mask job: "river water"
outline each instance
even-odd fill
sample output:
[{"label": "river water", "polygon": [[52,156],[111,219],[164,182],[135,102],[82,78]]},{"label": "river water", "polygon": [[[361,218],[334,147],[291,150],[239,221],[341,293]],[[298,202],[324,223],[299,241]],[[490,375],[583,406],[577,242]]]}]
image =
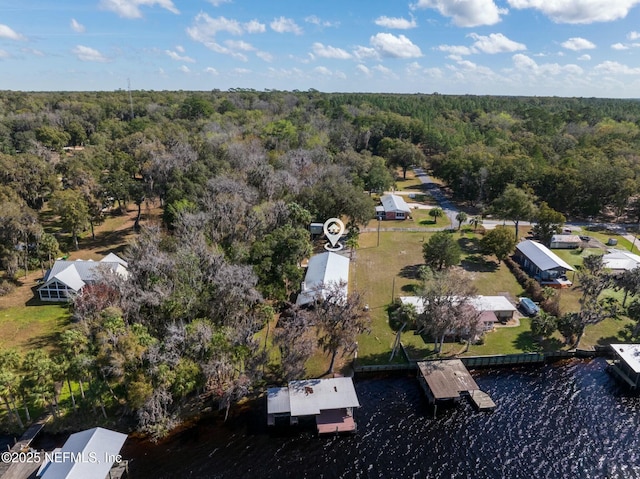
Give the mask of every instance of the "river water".
[{"label": "river water", "polygon": [[122,454],[130,459],[130,470],[134,479],[153,478],[427,478],[517,479],[546,478],[640,478],[640,398],[629,394],[605,370],[606,364],[601,358],[589,361],[572,361],[523,369],[475,371],[474,376],[481,389],[489,393],[498,406],[493,413],[477,412],[464,400],[458,407],[439,410],[435,419],[414,377],[357,380],[356,387],[362,407],[356,411],[358,434],[351,436],[316,437],[312,430],[287,428],[275,433],[266,429],[266,402],[261,401],[237,413],[225,423],[208,420],[171,436],[167,441],[157,444],[138,439],[128,439]]}]

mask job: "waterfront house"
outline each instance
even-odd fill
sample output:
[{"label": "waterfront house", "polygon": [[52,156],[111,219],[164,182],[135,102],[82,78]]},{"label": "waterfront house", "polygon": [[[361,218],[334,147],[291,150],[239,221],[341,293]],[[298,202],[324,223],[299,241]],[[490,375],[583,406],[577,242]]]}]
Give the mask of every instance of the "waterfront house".
[{"label": "waterfront house", "polygon": [[[477,312],[481,313],[480,317],[480,321],[484,332],[492,331],[497,321],[505,323],[512,319],[517,309],[505,296],[488,296],[478,295],[469,299],[469,305],[474,308]],[[415,307],[417,314],[422,314],[424,310],[423,298],[418,296],[399,297],[403,304],[411,304]]]},{"label": "waterfront house", "polygon": [[41,301],[68,301],[71,295],[79,293],[86,284],[90,284],[96,281],[102,271],[110,271],[120,275],[125,278],[128,276],[127,262],[111,252],[101,260],[96,262],[92,260],[78,260],[74,261],[62,260],[57,260],[52,267],[47,272],[44,278],[44,284],[37,288],[38,294]]},{"label": "waterfront house", "polygon": [[565,234],[556,234],[551,237],[550,248],[553,249],[574,249],[578,248],[582,245],[582,241],[579,236],[575,235]]},{"label": "waterfront house", "polygon": [[410,217],[411,209],[400,195],[388,194],[383,196],[379,199],[383,205],[376,207],[376,215],[379,219],[392,220],[403,220]]},{"label": "waterfront house", "polygon": [[538,281],[541,285],[556,288],[565,288],[570,287],[573,283],[566,277],[567,271],[575,271],[572,267],[550,250],[540,243],[530,240],[526,240],[519,243],[516,247],[514,258],[528,274]]},{"label": "waterfront house", "polygon": [[121,473],[112,475],[112,468],[119,466],[121,462],[120,451],[128,435],[98,427],[92,429],[79,432],[71,435],[60,450],[56,450],[50,454],[52,459],[44,464],[38,472],[37,477],[44,479],[104,479],[114,477],[120,477]]},{"label": "waterfront house", "polygon": [[301,305],[307,305],[312,303],[317,299],[318,295],[323,295],[323,287],[332,283],[339,284],[344,284],[343,290],[345,298],[347,294],[347,287],[349,276],[349,266],[350,262],[349,258],[333,252],[324,252],[310,258],[307,268],[304,281],[301,286],[301,291],[297,299],[296,304]]},{"label": "waterfront house", "polygon": [[316,422],[318,433],[354,432],[357,428],[353,416],[353,409],[360,406],[354,386],[351,378],[339,377],[340,378],[316,379],[290,381],[287,387],[269,388],[267,392],[267,424],[273,426],[278,418],[287,418],[290,424],[298,424],[299,418],[314,418]]},{"label": "waterfront house", "polygon": [[637,389],[640,385],[640,344],[611,344],[610,346],[614,353],[615,359],[610,362],[610,370],[633,389]]}]

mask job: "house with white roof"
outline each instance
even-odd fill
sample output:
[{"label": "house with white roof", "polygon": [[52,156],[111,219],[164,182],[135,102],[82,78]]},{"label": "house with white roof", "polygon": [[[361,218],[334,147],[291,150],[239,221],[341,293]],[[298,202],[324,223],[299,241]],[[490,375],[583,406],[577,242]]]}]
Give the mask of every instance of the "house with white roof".
[{"label": "house with white roof", "polygon": [[573,284],[566,276],[567,271],[575,271],[571,266],[542,244],[531,240],[526,240],[521,242],[516,246],[516,250],[514,256],[516,260],[526,272],[544,286],[548,286],[556,288],[562,288],[569,287]]},{"label": "house with white roof", "polygon": [[336,378],[300,380],[289,382],[287,387],[275,388],[269,388],[267,392],[267,425],[276,425],[276,418],[288,418],[290,424],[297,424],[299,418],[311,417],[315,418],[319,434],[343,432],[355,432],[356,424],[353,418],[353,408],[361,407],[351,378],[344,377]]},{"label": "house with white roof", "polygon": [[376,215],[379,219],[392,220],[403,220],[410,217],[411,211],[410,207],[407,204],[402,196],[391,194],[381,196],[380,200],[382,205],[376,207]]},{"label": "house with white roof", "polygon": [[[484,331],[492,331],[497,322],[506,322],[513,318],[516,308],[506,296],[488,296],[478,295],[469,299],[468,304],[481,314],[479,319]],[[417,314],[422,314],[424,311],[424,301],[422,297],[418,296],[399,297],[403,304],[412,304],[415,308]]]},{"label": "house with white roof", "polygon": [[611,344],[610,346],[614,353],[615,358],[610,364],[610,369],[616,376],[622,380],[633,389],[637,389],[640,384],[640,344]]},{"label": "house with white roof", "polygon": [[347,295],[347,288],[349,277],[349,266],[350,262],[349,258],[333,252],[324,252],[310,258],[304,280],[301,287],[301,291],[297,299],[296,304],[301,305],[306,305],[314,302],[319,294],[325,296],[323,288],[331,284],[339,284],[343,283],[343,288],[345,299]]},{"label": "house with white roof", "polygon": [[72,434],[60,449],[49,454],[52,458],[49,462],[45,462],[38,471],[36,477],[44,479],[103,479],[111,477],[110,470],[121,462],[120,451],[128,435],[98,427]]},{"label": "house with white roof", "polygon": [[44,283],[37,289],[40,300],[45,301],[67,301],[71,295],[79,293],[86,284],[90,284],[98,280],[100,274],[104,271],[111,271],[125,278],[129,275],[127,269],[128,263],[124,260],[113,253],[110,253],[100,261],[86,260],[78,260],[74,261],[64,260],[57,260],[52,267],[47,272],[44,278]]},{"label": "house with white roof", "polygon": [[616,249],[609,249],[607,254],[603,254],[603,266],[615,273],[621,273],[625,271],[629,271],[634,269],[640,265],[640,256],[627,251]]}]

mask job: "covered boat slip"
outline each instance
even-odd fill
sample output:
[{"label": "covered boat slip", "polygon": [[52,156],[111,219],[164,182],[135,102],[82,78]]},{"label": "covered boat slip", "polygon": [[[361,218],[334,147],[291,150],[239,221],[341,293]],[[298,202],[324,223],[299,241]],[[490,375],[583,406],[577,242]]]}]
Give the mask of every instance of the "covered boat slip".
[{"label": "covered boat slip", "polygon": [[289,382],[288,387],[274,388],[269,388],[267,394],[267,425],[275,425],[276,418],[283,417],[289,418],[290,424],[296,424],[299,417],[315,417],[319,434],[356,431],[356,424],[353,418],[353,408],[360,406],[351,378],[330,378],[328,379],[314,379]]},{"label": "covered boat slip", "polygon": [[438,402],[449,401],[458,402],[463,394],[468,396],[479,410],[491,410],[495,408],[495,404],[487,394],[482,392],[460,359],[446,360],[424,361],[417,363],[419,371],[418,379],[430,403],[434,405],[434,413]]}]

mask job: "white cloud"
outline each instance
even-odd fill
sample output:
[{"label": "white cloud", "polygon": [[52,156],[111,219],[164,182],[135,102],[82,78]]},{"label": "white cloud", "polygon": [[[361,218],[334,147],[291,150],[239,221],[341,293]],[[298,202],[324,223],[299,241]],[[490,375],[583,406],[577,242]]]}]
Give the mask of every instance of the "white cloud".
[{"label": "white cloud", "polygon": [[405,58],[412,58],[421,57],[422,53],[419,47],[411,42],[406,36],[402,35],[396,36],[389,33],[378,33],[370,38],[370,43],[379,53],[382,57]]},{"label": "white cloud", "polygon": [[86,46],[78,45],[72,49],[72,53],[81,61],[94,62],[108,62],[109,60],[101,53],[97,50]]},{"label": "white cloud", "polygon": [[216,7],[218,7],[223,4],[226,3],[232,3],[232,0],[208,0],[209,3]]},{"label": "white cloud", "polygon": [[21,51],[32,55],[40,57],[44,57],[45,56],[43,52],[39,50],[31,48],[22,48]]},{"label": "white cloud", "polygon": [[355,68],[366,76],[369,77],[371,76],[371,72],[369,68],[362,64],[358,64]]},{"label": "white cloud", "polygon": [[629,46],[622,43],[616,43],[611,45],[611,48],[615,50],[625,50],[629,49]]},{"label": "white cloud", "polygon": [[243,40],[227,40],[223,43],[232,50],[249,51],[255,51],[255,47],[253,47],[250,43],[242,41]]},{"label": "white cloud", "polygon": [[321,66],[319,66],[315,68],[314,67],[313,72],[324,76],[332,76],[332,72],[327,67]]},{"label": "white cloud", "polygon": [[584,54],[579,57],[578,56],[578,60],[583,61],[589,61],[591,60],[591,56],[588,54]]},{"label": "white cloud", "polygon": [[2,59],[6,59],[11,57],[11,56],[7,51],[0,49],[0,60]]},{"label": "white cloud", "polygon": [[176,61],[180,61],[184,62],[195,63],[194,59],[190,57],[182,55],[174,51],[169,50],[165,50],[165,54],[166,54],[172,59]]},{"label": "white cloud", "polygon": [[208,67],[204,69],[204,72],[211,75],[217,75],[219,74],[217,70],[215,68],[211,67]]},{"label": "white cloud", "polygon": [[241,35],[244,31],[244,30],[241,24],[235,20],[223,17],[213,18],[207,14],[202,12],[195,16],[193,26],[186,29],[187,33],[191,39],[204,43],[212,41],[216,34],[220,32],[224,32],[236,35]]},{"label": "white cloud", "polygon": [[413,17],[409,20],[401,17],[395,17],[379,16],[375,21],[376,25],[388,28],[395,29],[411,29],[417,27],[417,23]]},{"label": "white cloud", "polygon": [[411,5],[412,8],[418,8],[422,9],[431,8],[436,9],[441,15],[452,18],[455,25],[462,27],[472,27],[484,25],[492,25],[497,23],[501,20],[500,16],[509,12],[505,9],[500,9],[493,0],[418,0],[417,3]]},{"label": "white cloud", "polygon": [[183,47],[180,45],[176,45],[175,48],[176,51],[182,53],[186,52],[185,51],[184,47]]},{"label": "white cloud", "polygon": [[299,35],[303,33],[303,30],[296,24],[294,20],[281,16],[270,23],[271,28],[278,33],[293,33]]},{"label": "white cloud", "polygon": [[632,40],[640,39],[640,32],[634,31],[631,32],[627,34],[627,39]]},{"label": "white cloud", "polygon": [[101,0],[100,4],[101,8],[111,11],[124,18],[128,18],[133,19],[142,17],[141,6],[149,6],[151,7],[157,5],[175,14],[179,14],[179,10],[175,6],[171,0]]},{"label": "white cloud", "polygon": [[375,59],[380,59],[380,54],[375,48],[362,46],[358,46],[353,50],[353,54],[358,60]]},{"label": "white cloud", "polygon": [[340,22],[335,22],[325,21],[321,20],[318,16],[314,15],[310,15],[310,16],[305,17],[304,21],[307,23],[313,24],[322,27],[335,27],[339,26]]},{"label": "white cloud", "polygon": [[566,41],[561,44],[561,46],[567,49],[577,51],[587,49],[592,49],[597,48],[595,44],[588,40],[580,37],[572,37]]},{"label": "white cloud", "polygon": [[266,30],[266,26],[258,21],[254,19],[244,24],[244,29],[245,29],[247,33],[264,33]]},{"label": "white cloud", "polygon": [[374,65],[373,69],[378,72],[387,77],[398,79],[398,77],[394,72],[394,71],[389,68],[382,65],[383,64],[379,64],[375,66]]},{"label": "white cloud", "polygon": [[606,61],[601,63],[595,67],[596,71],[605,73],[606,74],[613,74],[636,75],[640,75],[640,67],[633,68],[623,64],[617,62],[611,61]]},{"label": "white cloud", "polygon": [[454,59],[458,59],[466,55],[470,55],[473,53],[472,49],[466,46],[446,45],[441,45],[435,48],[436,50],[446,52],[450,54],[449,57],[453,57]]},{"label": "white cloud", "polygon": [[26,40],[26,37],[23,35],[18,33],[12,29],[8,26],[3,24],[0,24],[0,38],[3,38],[13,40]]},{"label": "white cloud", "polygon": [[191,73],[191,71],[186,65],[182,65],[179,70],[186,74]]},{"label": "white cloud", "polygon": [[76,32],[79,33],[83,33],[85,30],[85,26],[79,23],[76,19],[72,18],[70,24],[71,29]]},{"label": "white cloud", "polygon": [[241,76],[246,75],[252,73],[252,70],[244,68],[235,68],[230,72],[234,75],[238,75]]},{"label": "white cloud", "polygon": [[560,65],[556,63],[537,64],[533,59],[523,54],[516,54],[511,58],[517,70],[524,72],[530,75],[539,76],[544,76],[565,74],[577,76],[583,75],[584,71],[582,68],[574,64]]},{"label": "white cloud", "polygon": [[256,54],[256,56],[264,61],[268,62],[272,62],[273,60],[273,55],[268,52],[264,51],[257,51]]},{"label": "white cloud", "polygon": [[486,36],[482,36],[475,33],[472,33],[468,35],[475,40],[476,40],[473,45],[473,49],[484,53],[493,54],[505,52],[511,52],[523,50],[526,50],[526,45],[511,40],[502,34],[500,33],[493,33]]},{"label": "white cloud", "polygon": [[344,60],[353,58],[352,55],[343,49],[327,45],[326,46],[319,42],[315,42],[312,47],[314,54],[320,57],[327,58],[340,59]]},{"label": "white cloud", "polygon": [[634,6],[640,3],[640,0],[522,0],[507,0],[510,6],[517,9],[521,9],[532,8],[540,11],[557,23],[586,24],[597,22],[606,22],[624,18]]}]

